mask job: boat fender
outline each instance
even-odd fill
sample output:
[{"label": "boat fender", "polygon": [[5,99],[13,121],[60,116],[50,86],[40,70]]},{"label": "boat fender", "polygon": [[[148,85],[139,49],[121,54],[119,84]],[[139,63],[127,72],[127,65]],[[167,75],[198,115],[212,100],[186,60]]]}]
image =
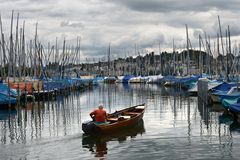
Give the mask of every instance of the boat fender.
[{"label": "boat fender", "polygon": [[91,133],[95,132],[95,123],[92,121],[86,121],[82,123],[82,130],[86,133]]}]

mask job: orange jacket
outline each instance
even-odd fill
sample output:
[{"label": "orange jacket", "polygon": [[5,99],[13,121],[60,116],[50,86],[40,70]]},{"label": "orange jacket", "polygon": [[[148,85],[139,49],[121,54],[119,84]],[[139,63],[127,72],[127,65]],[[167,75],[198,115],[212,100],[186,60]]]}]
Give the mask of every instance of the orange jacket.
[{"label": "orange jacket", "polygon": [[105,110],[101,109],[97,109],[92,112],[90,114],[91,118],[94,114],[95,120],[97,122],[105,122],[107,117],[107,114]]}]

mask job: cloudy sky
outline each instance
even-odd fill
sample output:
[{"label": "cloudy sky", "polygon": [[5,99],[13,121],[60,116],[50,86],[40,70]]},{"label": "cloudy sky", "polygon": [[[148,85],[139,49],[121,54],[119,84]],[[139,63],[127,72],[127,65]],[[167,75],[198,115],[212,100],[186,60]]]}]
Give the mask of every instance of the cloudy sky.
[{"label": "cloudy sky", "polygon": [[9,29],[11,14],[11,9],[20,13],[21,23],[25,20],[28,39],[34,37],[35,23],[38,22],[39,36],[42,42],[54,42],[56,38],[61,39],[65,37],[68,43],[72,44],[76,43],[77,36],[80,36],[82,40],[82,55],[83,59],[87,58],[100,58],[106,55],[109,42],[111,42],[113,56],[118,57],[134,54],[134,46],[136,45],[138,50],[142,52],[153,51],[158,52],[158,44],[161,43],[161,50],[170,50],[172,47],[173,38],[177,49],[183,49],[186,45],[186,36],[185,23],[189,28],[189,36],[193,47],[197,47],[198,42],[197,37],[205,32],[212,37],[216,37],[218,30],[218,26],[217,15],[220,15],[224,33],[227,25],[230,25],[231,33],[234,43],[238,43],[237,41],[240,33],[239,24],[240,4],[240,0],[160,0],[8,0],[0,0],[0,9],[5,32]]}]

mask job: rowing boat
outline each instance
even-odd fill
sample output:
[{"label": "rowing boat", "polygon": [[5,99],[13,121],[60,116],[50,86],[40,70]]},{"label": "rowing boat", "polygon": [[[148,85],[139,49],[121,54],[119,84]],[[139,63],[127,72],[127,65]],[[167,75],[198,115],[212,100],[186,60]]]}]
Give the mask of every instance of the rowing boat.
[{"label": "rowing boat", "polygon": [[139,105],[133,106],[113,113],[108,115],[106,123],[101,124],[97,124],[93,121],[89,121],[82,123],[82,129],[85,133],[89,134],[100,133],[110,133],[118,131],[123,128],[132,126],[138,123],[143,117],[145,109],[145,104],[141,104]]}]

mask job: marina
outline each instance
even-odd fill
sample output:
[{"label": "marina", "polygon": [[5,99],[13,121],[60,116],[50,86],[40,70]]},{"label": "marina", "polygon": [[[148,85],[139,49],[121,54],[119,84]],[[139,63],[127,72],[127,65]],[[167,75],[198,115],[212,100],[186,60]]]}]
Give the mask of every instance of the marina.
[{"label": "marina", "polygon": [[[153,159],[183,159],[187,158],[196,159],[238,159],[239,155],[239,147],[240,125],[227,116],[223,115],[224,109],[221,105],[217,105],[210,107],[199,102],[197,97],[189,97],[185,91],[180,91],[173,88],[168,88],[157,85],[137,84],[101,84],[81,93],[76,91],[64,98],[59,97],[57,102],[56,100],[37,103],[30,103],[26,106],[7,111],[1,110],[0,115],[0,121],[1,157],[4,159],[8,158],[17,159],[47,159],[51,157],[58,159],[67,159],[73,157],[83,159],[92,159],[100,157],[108,159],[113,159],[117,158],[122,159],[144,159],[148,158]],[[147,106],[142,122],[134,127],[113,134],[90,136],[83,134],[81,123],[90,119],[89,114],[99,103],[103,103],[104,107],[108,113],[112,113],[123,108],[143,103]],[[93,96],[96,101],[91,101]]]},{"label": "marina", "polygon": [[[143,160],[168,159],[172,160],[187,159],[239,159],[240,139],[240,51],[238,19],[239,12],[236,8],[240,3],[232,0],[228,2],[209,2],[205,1],[193,2],[188,0],[176,1],[157,1],[153,0],[145,1],[124,0],[120,1],[96,0],[85,1],[47,0],[43,2],[26,0],[2,2],[0,8],[0,148],[0,159],[15,160],[55,159],[59,160],[74,159],[90,160],[95,159],[132,159]],[[17,10],[12,10],[10,6]]]}]

